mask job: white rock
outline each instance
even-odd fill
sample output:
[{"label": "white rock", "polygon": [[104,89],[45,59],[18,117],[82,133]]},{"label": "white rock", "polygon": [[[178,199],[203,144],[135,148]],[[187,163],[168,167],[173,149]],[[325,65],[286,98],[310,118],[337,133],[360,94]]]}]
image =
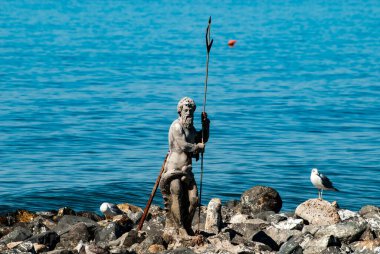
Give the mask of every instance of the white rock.
[{"label": "white rock", "polygon": [[18,241],[16,242],[11,242],[6,245],[8,249],[12,249],[22,243],[22,241]]},{"label": "white rock", "polygon": [[237,214],[231,217],[233,218],[230,219],[230,223],[234,223],[232,224],[239,223],[245,223],[248,219],[249,216],[244,214]]},{"label": "white rock", "polygon": [[378,220],[374,218],[368,218],[370,219],[365,219],[365,221],[367,221],[370,226],[372,230],[380,230],[380,220]]},{"label": "white rock", "polygon": [[278,222],[277,224],[272,223],[273,226],[278,229],[285,229],[289,230],[296,229],[301,230],[303,226],[303,219],[299,219],[289,218],[287,220]]},{"label": "white rock", "polygon": [[343,221],[348,219],[360,217],[359,214],[349,210],[345,209],[339,209],[338,212],[339,215],[342,222]]},{"label": "white rock", "polygon": [[207,208],[207,212],[205,224],[205,231],[209,233],[213,233],[217,234],[220,230],[222,227],[221,203],[221,199],[217,198],[214,198],[210,200],[210,201]]}]

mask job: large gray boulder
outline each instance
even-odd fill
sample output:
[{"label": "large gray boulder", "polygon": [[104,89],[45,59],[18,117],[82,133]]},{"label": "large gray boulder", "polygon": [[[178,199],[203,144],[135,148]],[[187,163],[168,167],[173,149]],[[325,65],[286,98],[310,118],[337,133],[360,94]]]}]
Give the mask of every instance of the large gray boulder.
[{"label": "large gray boulder", "polygon": [[265,211],[273,211],[277,213],[281,210],[282,206],[282,200],[278,192],[274,189],[269,187],[263,186],[256,186],[244,192],[241,197],[241,201],[242,213],[249,214],[253,214]]},{"label": "large gray boulder", "polygon": [[96,243],[101,242],[106,242],[113,241],[117,239],[125,233],[126,233],[126,230],[119,224],[115,222],[111,222],[106,225],[107,226],[101,227],[97,227],[95,232],[95,236],[94,238]]},{"label": "large gray boulder", "polygon": [[72,226],[70,230],[64,233],[60,236],[60,241],[57,246],[58,247],[63,247],[67,249],[73,249],[77,246],[80,241],[85,242],[89,242],[91,239],[91,235],[85,223],[81,222]]},{"label": "large gray boulder", "polygon": [[12,242],[22,241],[32,236],[32,231],[25,227],[17,226],[11,232],[4,236],[0,239],[0,243],[4,243],[6,244]]},{"label": "large gray boulder", "polygon": [[99,225],[94,221],[88,218],[84,217],[77,216],[71,215],[64,215],[59,221],[56,227],[55,227],[52,229],[60,235],[70,230],[72,226],[76,224],[81,222],[86,224],[87,227],[92,227],[90,226],[96,227]]},{"label": "large gray boulder", "polygon": [[264,244],[268,246],[273,250],[277,251],[279,248],[279,247],[275,240],[273,239],[263,231],[260,231],[251,236],[251,240],[255,242],[258,242]]},{"label": "large gray boulder", "polygon": [[28,238],[28,241],[34,243],[42,244],[48,247],[50,249],[48,250],[53,250],[58,242],[60,241],[60,237],[59,236],[56,232],[52,231],[49,231],[35,235],[30,238]]},{"label": "large gray boulder", "polygon": [[284,229],[280,229],[273,226],[271,226],[263,230],[263,231],[276,242],[278,246],[280,246],[284,243],[291,237],[295,236],[299,236],[302,234],[301,231],[297,230]]},{"label": "large gray boulder", "polygon": [[253,235],[262,230],[265,229],[265,228],[267,224],[259,223],[260,224],[248,223],[235,223],[230,225],[229,224],[229,228],[236,232],[241,236],[247,239],[251,240]]},{"label": "large gray boulder", "polygon": [[304,240],[306,237],[306,235],[297,235],[299,236],[294,236],[290,238],[283,244],[281,246],[278,252],[276,253],[281,254],[302,254],[303,252],[301,245],[301,244]]},{"label": "large gray boulder", "polygon": [[332,235],[341,241],[341,242],[350,243],[359,239],[363,232],[365,231],[367,227],[367,222],[362,222],[351,221],[347,222],[344,222],[324,227],[322,227],[315,233],[315,237],[319,237],[328,236]]},{"label": "large gray boulder", "polygon": [[330,246],[336,246],[340,247],[340,243],[338,239],[331,235],[326,235],[319,238],[313,238],[309,239],[301,244],[301,246],[303,249],[303,254],[319,254]]},{"label": "large gray boulder", "polygon": [[337,206],[332,204],[327,201],[318,199],[311,199],[304,202],[297,207],[295,212],[296,216],[297,216],[309,222],[310,224],[315,225],[323,226],[324,225],[330,225],[335,224],[340,222],[340,218]]}]

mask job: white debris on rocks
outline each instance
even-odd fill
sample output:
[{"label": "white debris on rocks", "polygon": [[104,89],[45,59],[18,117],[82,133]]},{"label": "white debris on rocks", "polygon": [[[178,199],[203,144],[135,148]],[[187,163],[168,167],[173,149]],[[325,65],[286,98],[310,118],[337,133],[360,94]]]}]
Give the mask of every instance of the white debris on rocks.
[{"label": "white debris on rocks", "polygon": [[272,225],[276,228],[281,229],[294,230],[292,229],[302,230],[304,223],[303,219],[299,219],[289,218],[287,220],[278,222],[277,224],[272,223]]},{"label": "white debris on rocks", "polygon": [[249,216],[245,214],[239,214],[241,213],[234,215],[233,215],[230,220],[229,222],[234,224],[235,223],[242,223],[246,221],[247,221],[247,220]]},{"label": "white debris on rocks", "polygon": [[358,218],[360,217],[358,213],[345,209],[339,209],[338,212],[339,216],[341,221],[345,221],[345,220],[354,218]]}]

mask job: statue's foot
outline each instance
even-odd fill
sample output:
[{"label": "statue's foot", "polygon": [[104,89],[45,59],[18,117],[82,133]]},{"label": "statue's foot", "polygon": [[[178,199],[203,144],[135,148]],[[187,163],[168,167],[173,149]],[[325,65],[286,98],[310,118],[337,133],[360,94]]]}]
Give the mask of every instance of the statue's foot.
[{"label": "statue's foot", "polygon": [[179,228],[169,227],[171,228],[166,227],[164,230],[163,235],[162,235],[164,240],[169,243],[173,243],[190,242],[192,241],[192,237],[188,235],[187,231],[183,228]]},{"label": "statue's foot", "polygon": [[178,228],[178,235],[183,239],[191,239],[191,236],[190,236],[185,228]]},{"label": "statue's foot", "polygon": [[192,240],[193,246],[197,245],[198,246],[204,245],[203,244],[207,241],[204,239],[207,239],[203,236],[201,235],[197,235],[193,237]]},{"label": "statue's foot", "polygon": [[202,246],[206,242],[206,238],[202,235],[195,235],[191,236],[187,234],[188,235],[184,235],[180,236],[181,238],[181,240],[180,240],[183,246],[191,247],[198,246]]},{"label": "statue's foot", "polygon": [[189,228],[187,228],[186,231],[189,236],[194,236],[195,234],[195,233],[191,227]]}]

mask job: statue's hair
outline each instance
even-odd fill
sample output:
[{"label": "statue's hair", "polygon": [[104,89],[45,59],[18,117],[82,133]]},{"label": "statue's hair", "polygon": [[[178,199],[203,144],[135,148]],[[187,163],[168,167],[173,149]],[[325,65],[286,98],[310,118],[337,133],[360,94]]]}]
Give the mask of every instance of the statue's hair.
[{"label": "statue's hair", "polygon": [[187,105],[195,110],[194,111],[196,110],[196,105],[193,99],[192,99],[188,97],[185,97],[181,99],[178,103],[177,107],[177,111],[180,115],[180,111],[181,112],[184,105]]}]

